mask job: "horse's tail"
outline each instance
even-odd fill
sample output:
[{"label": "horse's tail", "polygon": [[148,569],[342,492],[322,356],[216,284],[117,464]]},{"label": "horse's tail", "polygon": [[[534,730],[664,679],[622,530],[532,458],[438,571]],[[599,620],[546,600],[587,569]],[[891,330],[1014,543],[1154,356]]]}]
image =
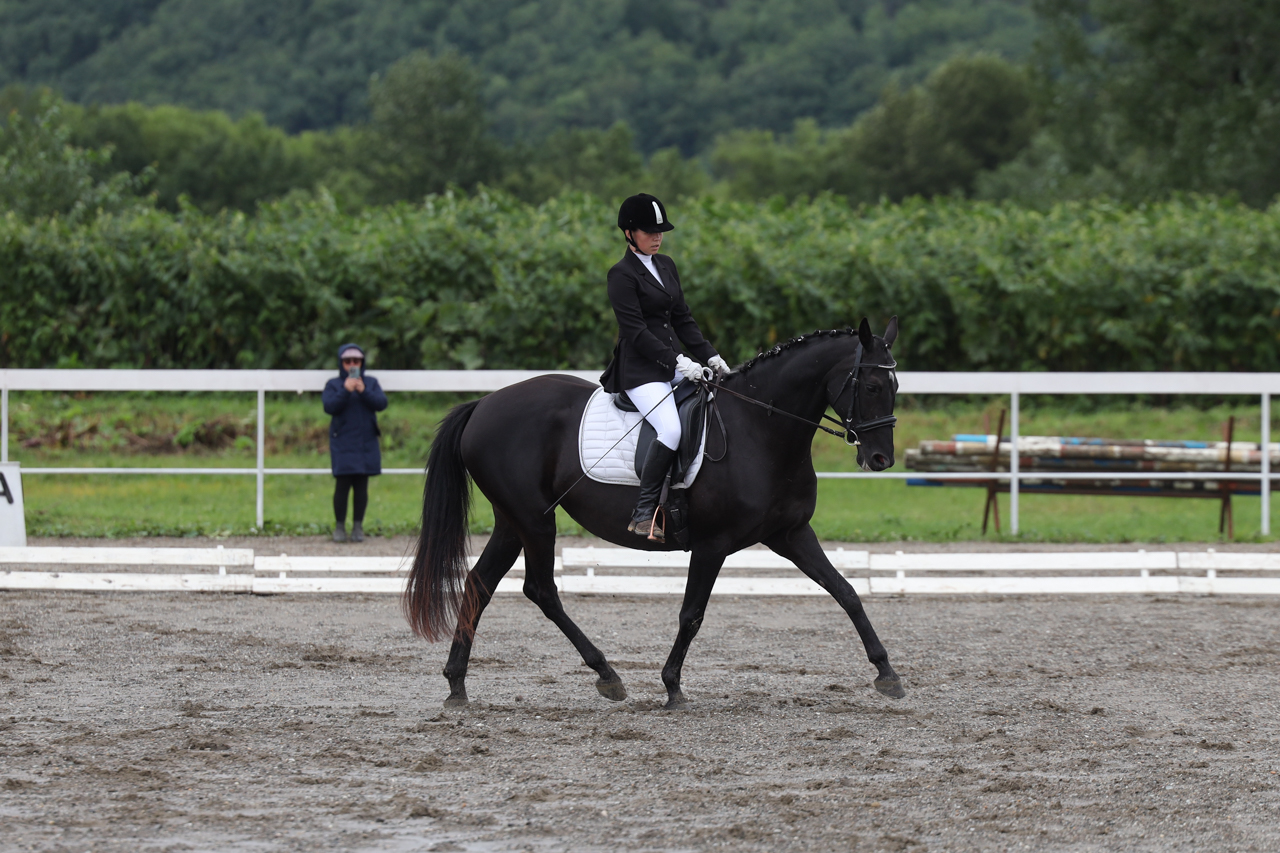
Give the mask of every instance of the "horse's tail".
[{"label": "horse's tail", "polygon": [[420,537],[402,601],[403,611],[414,633],[432,642],[445,638],[459,610],[467,567],[468,520],[471,500],[471,478],[460,455],[462,434],[478,402],[472,401],[454,407],[443,420],[430,448],[424,494]]}]

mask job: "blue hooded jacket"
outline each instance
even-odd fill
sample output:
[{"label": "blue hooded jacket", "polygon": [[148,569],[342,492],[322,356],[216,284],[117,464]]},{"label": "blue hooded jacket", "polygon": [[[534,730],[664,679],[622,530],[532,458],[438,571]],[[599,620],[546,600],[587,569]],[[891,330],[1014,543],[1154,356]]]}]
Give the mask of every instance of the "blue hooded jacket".
[{"label": "blue hooded jacket", "polygon": [[350,392],[344,386],[346,372],[341,369],[341,353],[348,349],[354,348],[364,352],[358,345],[348,343],[338,347],[340,374],[326,383],[323,394],[324,411],[332,416],[329,438],[333,476],[356,475],[377,475],[381,473],[380,435],[376,412],[386,409],[388,401],[376,378],[362,372],[365,388],[363,392]]}]

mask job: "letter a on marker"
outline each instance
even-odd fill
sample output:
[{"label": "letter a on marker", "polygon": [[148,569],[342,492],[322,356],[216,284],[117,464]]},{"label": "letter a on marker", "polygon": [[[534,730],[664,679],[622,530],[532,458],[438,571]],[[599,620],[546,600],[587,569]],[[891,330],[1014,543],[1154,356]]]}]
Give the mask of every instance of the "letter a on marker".
[{"label": "letter a on marker", "polygon": [[4,497],[11,506],[15,502],[3,473],[0,471],[0,496]]}]

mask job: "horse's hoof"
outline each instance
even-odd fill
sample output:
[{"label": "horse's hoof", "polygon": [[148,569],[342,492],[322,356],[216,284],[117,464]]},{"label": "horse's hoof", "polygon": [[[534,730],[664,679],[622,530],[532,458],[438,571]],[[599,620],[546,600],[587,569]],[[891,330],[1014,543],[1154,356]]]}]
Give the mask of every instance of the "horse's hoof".
[{"label": "horse's hoof", "polygon": [[664,706],[664,710],[686,710],[691,706],[681,691],[676,693],[670,694],[667,702]]},{"label": "horse's hoof", "polygon": [[452,694],[443,702],[443,708],[459,708],[467,706],[469,702],[467,695],[465,692]]},{"label": "horse's hoof", "polygon": [[596,683],[596,687],[601,696],[611,701],[621,701],[627,699],[627,692],[621,679],[615,676],[613,680],[598,679]]},{"label": "horse's hoof", "polygon": [[900,679],[896,676],[884,678],[877,678],[874,682],[874,686],[877,691],[884,695],[894,699],[899,699],[905,697],[905,692]]}]

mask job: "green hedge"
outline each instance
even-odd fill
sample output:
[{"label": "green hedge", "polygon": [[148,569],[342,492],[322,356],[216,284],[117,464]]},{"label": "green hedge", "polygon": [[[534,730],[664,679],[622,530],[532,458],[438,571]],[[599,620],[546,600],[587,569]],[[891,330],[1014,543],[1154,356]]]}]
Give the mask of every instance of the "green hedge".
[{"label": "green hedge", "polygon": [[[611,351],[615,326],[605,293],[605,273],[623,252],[611,208],[588,197],[566,196],[537,207],[483,193],[343,215],[324,200],[268,206],[257,217],[159,213],[102,216],[88,225],[0,220],[0,364],[13,367],[91,366],[290,368],[334,366],[334,347],[344,340],[361,341],[382,368],[601,368]],[[694,314],[713,343],[733,362],[798,333],[852,324],[867,314],[879,328],[891,313],[901,317],[900,362],[912,370],[1280,370],[1280,208],[1262,211],[1203,198],[1128,209],[1104,202],[1064,205],[1043,214],[1011,206],[948,200],[852,209],[834,199],[806,203],[751,205],[705,201],[676,208],[668,250],[676,258]]]}]

